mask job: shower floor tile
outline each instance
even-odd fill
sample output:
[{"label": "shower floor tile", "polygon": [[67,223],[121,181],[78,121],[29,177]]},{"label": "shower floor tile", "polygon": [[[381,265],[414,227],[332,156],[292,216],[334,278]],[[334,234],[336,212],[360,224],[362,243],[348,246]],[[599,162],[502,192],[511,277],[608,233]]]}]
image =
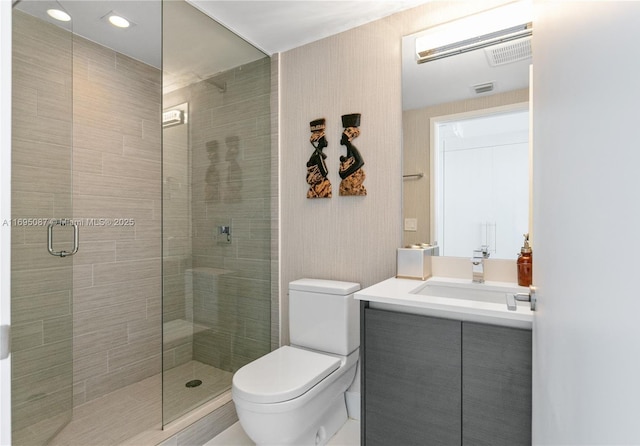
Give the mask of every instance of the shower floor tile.
[{"label": "shower floor tile", "polygon": [[[74,408],[73,419],[61,432],[47,444],[54,446],[109,446],[119,444],[146,431],[160,431],[162,423],[162,396],[163,382],[162,375],[159,374],[128,386]],[[165,419],[170,420],[177,418],[230,388],[232,373],[195,361],[191,361],[165,372],[164,382],[165,406]],[[192,388],[185,387],[185,383],[193,379],[199,379],[203,381],[202,385]],[[29,428],[29,437],[36,442],[38,426],[34,425]]]},{"label": "shower floor tile", "polygon": [[[163,386],[164,398],[164,422],[170,422],[180,417],[202,404],[205,396],[209,399],[222,393],[231,387],[232,373],[195,361],[190,362],[165,371]],[[195,379],[202,380],[202,384],[196,387],[188,388],[184,385],[188,382]]]}]

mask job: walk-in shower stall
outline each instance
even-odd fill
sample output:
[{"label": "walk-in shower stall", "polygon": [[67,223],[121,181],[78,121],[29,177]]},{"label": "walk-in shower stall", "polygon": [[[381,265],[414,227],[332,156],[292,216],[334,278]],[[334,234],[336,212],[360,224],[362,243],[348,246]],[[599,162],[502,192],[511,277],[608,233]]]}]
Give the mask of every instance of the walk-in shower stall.
[{"label": "walk-in shower stall", "polygon": [[[20,1],[13,8],[12,87],[12,346],[12,437],[15,445],[72,444],[120,444],[175,422],[206,402],[229,391],[234,370],[271,350],[272,240],[271,59],[184,1]],[[112,14],[130,21],[124,29],[111,24]],[[51,17],[53,8],[69,15],[62,21]]]}]

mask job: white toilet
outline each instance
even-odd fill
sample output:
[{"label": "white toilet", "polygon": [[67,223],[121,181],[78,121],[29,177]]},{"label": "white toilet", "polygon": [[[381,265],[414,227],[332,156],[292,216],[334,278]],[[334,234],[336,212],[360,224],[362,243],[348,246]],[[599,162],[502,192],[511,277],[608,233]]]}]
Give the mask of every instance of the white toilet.
[{"label": "white toilet", "polygon": [[241,425],[248,436],[258,445],[324,445],[340,428],[347,420],[345,392],[355,378],[359,349],[359,306],[352,294],[361,288],[357,283],[312,279],[301,279],[290,283],[289,288],[290,346],[284,346],[242,367],[233,376],[232,395]]}]

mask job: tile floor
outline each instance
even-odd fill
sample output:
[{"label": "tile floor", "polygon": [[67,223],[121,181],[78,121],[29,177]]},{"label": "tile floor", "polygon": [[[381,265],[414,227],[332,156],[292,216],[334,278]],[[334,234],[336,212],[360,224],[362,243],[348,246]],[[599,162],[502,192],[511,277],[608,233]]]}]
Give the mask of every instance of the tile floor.
[{"label": "tile floor", "polygon": [[[47,444],[53,446],[99,446],[125,444],[138,446],[155,444],[165,438],[161,430],[162,408],[162,400],[161,396],[162,376],[160,374],[146,379],[74,408],[73,420],[55,437]],[[183,365],[165,372],[165,393],[171,402],[170,407],[165,408],[165,415],[176,418],[202,404],[202,394],[217,395],[229,388],[232,374],[195,361]],[[203,446],[255,446],[242,429],[239,423],[236,423]],[[360,422],[350,419],[329,442],[327,446],[356,446],[360,444]],[[37,438],[38,426],[32,426],[24,444],[41,444],[44,440]],[[186,388],[183,383],[195,378],[203,380],[203,384],[195,388]]]},{"label": "tile floor", "polygon": [[[166,371],[164,375],[163,388],[164,396],[163,415],[165,424],[175,420],[201,405],[204,401],[220,394],[231,388],[233,373],[219,369],[197,361],[192,361]],[[184,383],[197,378],[203,382],[200,386],[193,388],[186,388]]]},{"label": "tile floor", "polygon": [[[205,444],[204,446],[256,446],[245,433],[239,423],[236,423]],[[329,440],[326,446],[360,446],[360,424],[358,420],[349,419],[336,435]]]},{"label": "tile floor", "polygon": [[[165,394],[165,419],[174,420],[211,398],[230,388],[232,373],[220,370],[197,361],[191,361],[165,372],[163,389],[163,376],[159,374],[123,388],[74,408],[73,419],[47,444],[53,446],[63,446],[114,445],[122,443],[133,437],[141,439],[146,431],[151,434],[160,430],[162,418],[162,389]],[[19,437],[24,439],[24,444],[42,444],[46,439],[38,439],[39,426],[34,425]],[[193,388],[184,387],[186,382],[196,378],[204,381],[201,386]]]}]

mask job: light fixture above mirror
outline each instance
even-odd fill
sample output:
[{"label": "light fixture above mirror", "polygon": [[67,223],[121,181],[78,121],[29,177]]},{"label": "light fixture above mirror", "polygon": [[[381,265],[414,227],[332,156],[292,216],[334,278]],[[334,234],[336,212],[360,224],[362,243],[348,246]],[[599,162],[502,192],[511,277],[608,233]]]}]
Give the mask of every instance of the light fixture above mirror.
[{"label": "light fixture above mirror", "polygon": [[[409,110],[491,94],[495,94],[527,87],[531,57],[532,10],[530,1],[518,1],[453,20],[404,37],[402,41],[402,54],[403,110]],[[426,56],[432,50],[429,63],[419,63],[419,52]],[[521,26],[521,32],[512,32],[500,37],[501,31]],[[490,85],[489,91],[477,86]],[[506,41],[516,35],[517,39]]]},{"label": "light fixture above mirror", "polygon": [[473,15],[426,30],[415,36],[416,63],[423,63],[495,45],[522,39],[532,35],[532,11],[530,2],[520,1]]}]

